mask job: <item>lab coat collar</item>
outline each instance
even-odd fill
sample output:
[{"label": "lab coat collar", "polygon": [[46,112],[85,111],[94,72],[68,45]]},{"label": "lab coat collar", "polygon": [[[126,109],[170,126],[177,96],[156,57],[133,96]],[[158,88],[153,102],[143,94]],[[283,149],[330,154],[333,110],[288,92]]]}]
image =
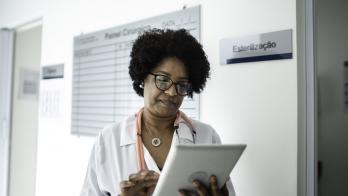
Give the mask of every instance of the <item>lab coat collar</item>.
[{"label": "lab coat collar", "polygon": [[122,122],[120,126],[121,126],[120,133],[120,146],[124,146],[132,144],[135,144],[136,140],[136,131],[135,127],[136,121],[136,115],[133,115],[129,117],[124,121]]},{"label": "lab coat collar", "polygon": [[190,144],[194,143],[193,138],[193,133],[191,129],[187,123],[183,120],[178,123],[177,135],[175,132],[174,135],[176,138],[177,136],[179,140],[177,144]]}]

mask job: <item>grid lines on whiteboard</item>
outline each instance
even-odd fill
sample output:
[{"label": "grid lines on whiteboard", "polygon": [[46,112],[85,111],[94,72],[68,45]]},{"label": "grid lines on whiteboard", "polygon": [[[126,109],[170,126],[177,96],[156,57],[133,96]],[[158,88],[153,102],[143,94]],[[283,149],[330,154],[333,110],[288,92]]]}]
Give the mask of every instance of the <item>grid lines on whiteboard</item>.
[{"label": "grid lines on whiteboard", "polygon": [[[132,82],[128,73],[128,68],[130,60],[130,53],[133,42],[141,32],[131,33],[135,29],[141,29],[145,30],[149,27],[154,28],[169,28],[173,29],[184,28],[188,30],[199,41],[199,6],[181,11],[168,14],[138,22],[80,36],[75,37],[74,42],[74,53],[72,95],[72,112],[71,131],[73,134],[86,135],[96,135],[102,128],[111,123],[120,122],[126,117],[137,112],[143,105],[143,98],[137,95],[133,89]],[[194,94],[193,98],[185,98],[181,108],[187,115],[195,119],[199,119],[199,96]]]},{"label": "grid lines on whiteboard", "polygon": [[95,133],[96,129],[100,130],[106,125],[111,123],[120,121],[132,112],[136,112],[141,106],[143,102],[141,97],[135,94],[132,85],[128,72],[128,68],[130,57],[129,57],[131,42],[128,41],[95,47],[85,48],[81,50],[75,50],[73,74],[72,124],[72,130],[76,129],[78,133],[89,134]]}]

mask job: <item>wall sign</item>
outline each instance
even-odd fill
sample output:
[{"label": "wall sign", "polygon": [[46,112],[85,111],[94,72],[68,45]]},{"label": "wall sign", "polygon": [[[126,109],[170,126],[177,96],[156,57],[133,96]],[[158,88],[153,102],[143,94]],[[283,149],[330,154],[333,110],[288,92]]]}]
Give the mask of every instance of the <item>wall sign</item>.
[{"label": "wall sign", "polygon": [[290,59],[293,57],[292,46],[292,31],[290,28],[289,30],[285,30],[254,35],[241,37],[231,38],[225,38],[220,41],[220,62],[222,65],[240,63],[260,61],[274,60],[283,59]]},{"label": "wall sign", "polygon": [[42,71],[42,79],[50,79],[63,78],[64,76],[64,64],[58,64],[56,65],[51,65],[43,66]]},{"label": "wall sign", "polygon": [[39,90],[39,72],[32,70],[24,68],[20,68],[19,82],[18,95],[18,99],[35,100],[38,98]]}]

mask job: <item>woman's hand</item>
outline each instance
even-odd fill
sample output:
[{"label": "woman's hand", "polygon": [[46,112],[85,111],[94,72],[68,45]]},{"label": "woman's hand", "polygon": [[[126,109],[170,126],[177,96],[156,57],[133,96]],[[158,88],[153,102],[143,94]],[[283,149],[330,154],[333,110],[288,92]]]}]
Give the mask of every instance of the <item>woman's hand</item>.
[{"label": "woman's hand", "polygon": [[[225,183],[221,189],[218,188],[218,185],[216,176],[212,175],[210,178],[210,187],[208,188],[202,183],[197,180],[194,180],[192,184],[199,196],[227,196],[229,195],[228,190]],[[189,191],[185,190],[179,190],[180,195],[183,196],[189,196],[193,194]]]},{"label": "woman's hand", "polygon": [[153,171],[146,170],[142,170],[137,173],[133,174],[130,175],[128,180],[122,181],[120,184],[121,192],[121,196],[144,196],[151,195],[156,185],[159,178],[159,174]]}]

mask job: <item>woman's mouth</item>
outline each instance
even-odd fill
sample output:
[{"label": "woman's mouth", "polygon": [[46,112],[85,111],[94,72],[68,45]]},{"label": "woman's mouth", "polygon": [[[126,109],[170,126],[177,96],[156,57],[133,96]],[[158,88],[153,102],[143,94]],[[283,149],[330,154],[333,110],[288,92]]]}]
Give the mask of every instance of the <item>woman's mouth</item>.
[{"label": "woman's mouth", "polygon": [[160,101],[164,106],[169,107],[176,107],[177,103],[176,105],[176,102],[171,101],[167,100],[160,100]]}]

